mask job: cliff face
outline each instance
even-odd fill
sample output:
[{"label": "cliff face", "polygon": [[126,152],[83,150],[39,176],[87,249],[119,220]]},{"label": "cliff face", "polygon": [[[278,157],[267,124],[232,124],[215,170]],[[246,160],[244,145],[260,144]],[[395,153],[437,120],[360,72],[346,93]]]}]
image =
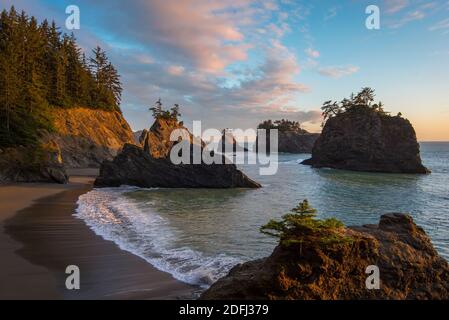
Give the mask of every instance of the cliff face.
[{"label": "cliff face", "polygon": [[134,139],[133,134],[128,124],[121,113],[116,111],[107,111],[83,108],[73,108],[71,109],[55,109],[52,114],[54,117],[54,125],[56,132],[49,135],[48,139],[55,141],[58,145],[61,151],[64,166],[68,168],[95,167],[99,167],[104,160],[111,160],[121,149],[125,143],[134,143]]},{"label": "cliff face", "polygon": [[328,119],[321,135],[317,140],[312,151],[312,158],[302,162],[317,168],[326,167],[359,171],[402,173],[428,173],[429,171],[422,165],[419,147],[414,129],[409,121],[398,116],[393,117],[366,110],[358,112],[347,112]]},{"label": "cliff face", "polygon": [[[432,246],[431,241],[422,229],[415,224],[410,216],[402,214],[389,214],[381,217],[379,224],[347,228],[343,231],[346,237],[350,237],[351,241],[326,245],[318,245],[317,236],[306,237],[303,243],[286,246],[279,245],[268,258],[249,262],[234,267],[227,276],[219,280],[202,295],[201,299],[323,299],[327,300],[356,299],[449,299],[449,266],[446,260],[440,257]],[[366,284],[367,277],[366,268],[371,265],[379,267],[380,283],[379,289],[367,289]]]}]

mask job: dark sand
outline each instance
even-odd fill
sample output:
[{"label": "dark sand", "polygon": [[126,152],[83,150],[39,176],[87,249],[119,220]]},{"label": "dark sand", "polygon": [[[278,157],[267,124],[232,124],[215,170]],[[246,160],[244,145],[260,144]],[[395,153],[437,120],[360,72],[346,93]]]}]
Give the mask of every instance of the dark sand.
[{"label": "dark sand", "polygon": [[[11,218],[3,222],[4,231],[0,223],[0,299],[177,299],[181,298],[192,299],[198,288],[177,281],[170,275],[156,269],[142,259],[117,247],[113,242],[107,241],[98,236],[86,226],[82,220],[76,219],[73,215],[78,197],[91,189],[91,181],[78,177],[67,186],[54,189],[48,185],[35,185],[41,194],[52,194],[37,200],[32,205],[21,210]],[[66,277],[65,270],[68,265],[77,265],[81,270],[81,290],[67,290],[65,286]],[[20,189],[10,191],[5,188],[16,188],[18,186],[0,187],[0,193],[5,199],[8,191],[20,200]],[[14,206],[8,207],[8,200],[1,204],[3,218],[10,216],[10,211]],[[16,207],[21,208],[28,205],[30,201],[27,197],[28,201],[19,201]],[[50,188],[50,191],[42,192],[42,188]],[[24,206],[19,203],[25,202]]]}]

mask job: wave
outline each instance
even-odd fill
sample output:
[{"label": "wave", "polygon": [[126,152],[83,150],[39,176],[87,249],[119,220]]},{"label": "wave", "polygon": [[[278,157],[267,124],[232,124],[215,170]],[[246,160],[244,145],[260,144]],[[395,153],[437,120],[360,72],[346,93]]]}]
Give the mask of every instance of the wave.
[{"label": "wave", "polygon": [[117,244],[123,250],[128,251],[144,259],[158,269],[169,273],[175,278],[184,282],[206,288],[223,276],[234,266],[243,261],[225,254],[209,255],[176,242],[180,231],[172,227],[167,219],[149,210],[147,203],[139,203],[124,194],[141,189],[133,187],[122,187],[120,188],[113,188],[95,189],[79,197],[77,209],[74,216],[82,220],[98,235]]}]

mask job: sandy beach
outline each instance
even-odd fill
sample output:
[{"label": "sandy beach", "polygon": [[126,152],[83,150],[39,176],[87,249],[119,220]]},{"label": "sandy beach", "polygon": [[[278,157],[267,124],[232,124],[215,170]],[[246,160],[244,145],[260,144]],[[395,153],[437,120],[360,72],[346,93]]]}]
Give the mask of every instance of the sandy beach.
[{"label": "sandy beach", "polygon": [[[192,298],[197,288],[175,280],[171,275],[158,270],[142,259],[118,248],[115,244],[98,236],[85,225],[83,221],[76,219],[73,215],[78,197],[92,188],[93,177],[71,173],[70,183],[66,185],[40,184],[15,184],[0,187],[0,299],[167,299]],[[68,265],[76,265],[80,268],[81,280],[81,290],[67,290],[65,286],[66,277],[65,270]]]}]

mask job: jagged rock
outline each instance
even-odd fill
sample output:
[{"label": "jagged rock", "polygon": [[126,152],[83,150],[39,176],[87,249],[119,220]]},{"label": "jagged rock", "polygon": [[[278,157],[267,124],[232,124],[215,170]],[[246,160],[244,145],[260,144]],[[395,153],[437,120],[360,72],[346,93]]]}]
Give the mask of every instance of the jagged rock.
[{"label": "jagged rock", "polygon": [[226,129],[222,131],[222,135],[220,140],[218,143],[218,150],[220,153],[231,152],[247,152],[249,151],[247,147],[246,147],[244,143],[238,143],[231,129]]},{"label": "jagged rock", "polygon": [[[168,157],[162,158],[156,158],[138,146],[126,144],[120,154],[111,161],[105,161],[100,168],[100,174],[95,182],[95,186],[100,187],[117,187],[123,185],[129,185],[141,187],[191,188],[233,188],[237,187],[252,188],[257,188],[261,186],[249,178],[240,171],[232,164],[182,164],[176,165],[172,163]],[[163,149],[151,149],[160,151]]]},{"label": "jagged rock", "polygon": [[368,110],[361,110],[357,112],[346,112],[329,119],[326,123],[322,133],[314,145],[311,159],[306,160],[302,163],[318,168],[325,167],[358,171],[398,173],[430,173],[428,169],[423,166],[420,156],[420,151],[415,132],[410,122],[399,116],[391,116]]},{"label": "jagged rock", "polygon": [[182,129],[184,139],[189,141],[192,148],[193,144],[201,150],[205,149],[205,143],[191,134],[183,125],[183,123],[171,118],[167,119],[157,118],[149,131],[144,129],[139,139],[140,146],[125,144],[123,151],[111,161],[105,161],[100,168],[100,174],[94,184],[99,187],[114,187],[122,185],[131,185],[141,187],[194,188],[229,188],[240,187],[257,188],[261,186],[239,171],[234,164],[214,164],[208,165],[203,163],[199,164],[184,164],[174,165],[170,159],[170,153],[174,145],[180,142],[180,138],[176,141],[171,141],[170,137],[174,129]]},{"label": "jagged rock", "polygon": [[[378,225],[345,228],[343,232],[353,240],[342,243],[336,243],[325,246],[319,245],[316,237],[307,238],[303,243],[286,246],[278,245],[269,257],[239,265],[233,268],[228,275],[218,281],[202,294],[201,299],[333,299],[449,299],[449,266],[446,260],[439,256],[423,229],[415,224],[409,215],[394,213],[382,216]],[[368,276],[365,272],[369,265],[378,266],[380,273],[380,289],[367,289],[366,280]]]},{"label": "jagged rock", "polygon": [[144,129],[139,139],[140,145],[149,151],[149,152],[153,158],[166,158],[168,157],[173,146],[178,141],[170,141],[170,136],[173,131],[178,129],[183,130],[188,134],[190,139],[190,143],[200,145],[205,148],[205,143],[198,138],[193,136],[183,125],[183,123],[171,118],[169,119],[160,118],[156,119],[150,130]]},{"label": "jagged rock", "polygon": [[10,148],[2,151],[2,155],[0,159],[0,183],[23,182],[36,182],[59,183],[63,184],[67,183],[69,179],[64,167],[62,159],[61,152],[57,143],[53,141],[48,141],[40,145],[26,148],[22,146],[14,148]]}]

